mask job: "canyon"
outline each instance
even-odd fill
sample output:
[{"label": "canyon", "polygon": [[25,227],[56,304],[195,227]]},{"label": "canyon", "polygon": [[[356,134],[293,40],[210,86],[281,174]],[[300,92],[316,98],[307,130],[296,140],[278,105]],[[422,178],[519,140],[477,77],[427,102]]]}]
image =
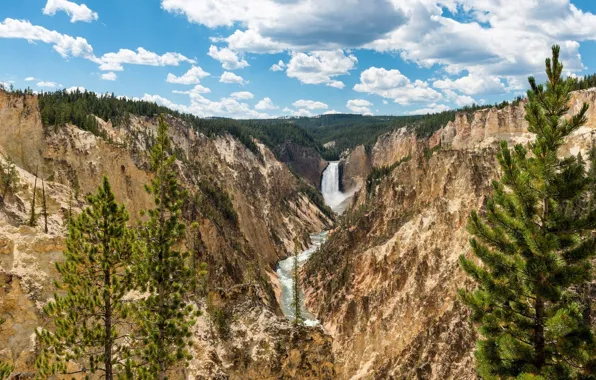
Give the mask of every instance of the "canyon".
[{"label": "canyon", "polygon": [[[256,140],[260,157],[230,134],[207,137],[179,118],[166,116],[176,156],[177,175],[192,195],[183,211],[186,220],[198,220],[201,259],[208,264],[207,290],[196,305],[205,311],[193,329],[193,358],[189,367],[172,373],[172,378],[219,379],[476,379],[473,351],[477,337],[465,307],[457,300],[457,289],[472,285],[458,265],[459,254],[469,255],[467,221],[471,211],[481,209],[491,192],[491,182],[499,176],[495,155],[499,140],[525,144],[534,138],[527,130],[523,103],[462,113],[427,138],[420,138],[412,128],[401,128],[381,136],[370,149],[360,145],[342,154],[338,161],[326,162],[317,151],[288,142],[274,151]],[[103,174],[109,178],[117,199],[127,207],[134,222],[141,220],[140,211],[151,207],[151,200],[142,187],[149,181],[148,154],[158,119],[131,115],[130,123],[116,128],[111,122],[97,119],[108,138],[100,137],[69,124],[51,128],[43,124],[35,95],[18,96],[0,91],[0,154],[15,161],[20,180],[17,190],[0,208],[0,315],[7,320],[0,328],[0,360],[14,365],[19,378],[33,377],[37,347],[35,328],[49,324],[40,310],[53,295],[53,281],[58,275],[54,267],[64,251],[66,214],[71,208],[76,215],[85,207],[84,195],[95,190]],[[596,90],[575,91],[570,102],[570,113],[576,112],[584,102],[590,105],[587,125],[576,132],[560,151],[562,156],[581,154],[585,157],[596,137]],[[289,257],[296,251],[303,251],[301,275],[309,326],[293,327],[288,306]],[[36,174],[45,181],[49,215],[48,234],[41,227],[26,227]],[[388,174],[369,183],[372,169],[392,166]],[[326,202],[340,217],[329,212],[311,193],[320,189]]]}]

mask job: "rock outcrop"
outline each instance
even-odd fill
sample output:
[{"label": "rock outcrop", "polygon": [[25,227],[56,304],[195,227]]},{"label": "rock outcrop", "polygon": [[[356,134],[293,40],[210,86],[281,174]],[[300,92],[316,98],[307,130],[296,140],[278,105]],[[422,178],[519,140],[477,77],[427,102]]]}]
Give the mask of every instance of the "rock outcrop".
[{"label": "rock outcrop", "polygon": [[[473,351],[476,337],[468,318],[468,312],[457,299],[457,289],[472,285],[457,263],[460,254],[470,255],[467,220],[472,210],[481,209],[491,192],[491,181],[499,176],[495,154],[499,140],[525,144],[533,139],[524,120],[523,104],[499,109],[487,109],[468,114],[463,113],[427,140],[417,140],[414,134],[404,129],[380,137],[373,149],[372,162],[374,166],[391,165],[411,156],[378,182],[368,195],[365,189],[356,194],[356,202],[339,227],[330,233],[329,241],[318,254],[313,255],[305,270],[307,305],[320,319],[332,338],[339,379],[476,379]],[[570,113],[576,113],[584,102],[590,105],[587,125],[574,133],[560,151],[561,156],[581,153],[585,155],[596,139],[596,90],[574,92],[570,104]]]}]

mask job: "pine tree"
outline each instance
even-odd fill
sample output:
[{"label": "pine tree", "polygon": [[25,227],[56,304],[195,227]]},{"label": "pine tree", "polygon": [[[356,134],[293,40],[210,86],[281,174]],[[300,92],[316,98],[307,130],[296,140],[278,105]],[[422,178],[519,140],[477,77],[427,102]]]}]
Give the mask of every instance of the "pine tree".
[{"label": "pine tree", "polygon": [[113,379],[115,375],[126,376],[129,362],[129,352],[125,328],[127,324],[130,306],[124,299],[132,284],[130,266],[134,243],[133,235],[126,225],[129,217],[124,206],[117,204],[106,177],[96,194],[87,197],[88,206],[83,213],[70,223],[64,262],[56,265],[62,281],[55,285],[67,293],[63,296],[56,294],[43,310],[54,321],[55,331],[39,330],[38,334],[43,349],[36,363],[41,378],[54,373],[66,373],[68,361],[76,361],[84,367],[79,371],[87,374],[100,372],[106,380]]},{"label": "pine tree", "polygon": [[2,188],[2,195],[0,198],[0,203],[4,202],[6,196],[13,193],[18,185],[19,181],[19,177],[14,162],[8,157],[7,157],[4,164],[0,164],[0,185]]},{"label": "pine tree", "polygon": [[31,202],[30,207],[31,205],[30,217],[28,225],[31,227],[35,227],[37,223],[37,219],[35,211],[36,206],[37,188],[37,169],[36,169],[34,185]]},{"label": "pine tree", "polygon": [[301,294],[300,269],[298,257],[299,253],[296,249],[293,259],[293,272],[292,276],[293,278],[292,293],[293,299],[291,304],[294,309],[294,324],[299,325],[303,323],[304,319],[302,315],[301,305],[302,303]]},{"label": "pine tree", "polygon": [[154,197],[155,208],[148,211],[149,220],[142,226],[141,235],[144,244],[143,255],[136,261],[140,287],[150,295],[140,302],[138,312],[139,329],[138,334],[144,346],[136,353],[146,365],[140,367],[138,377],[165,379],[167,371],[176,366],[185,365],[191,359],[188,349],[195,313],[189,299],[194,288],[192,271],[187,265],[189,254],[178,249],[185,235],[185,225],[180,221],[182,205],[187,193],[179,183],[174,169],[175,157],[170,154],[170,141],[168,135],[168,125],[161,115],[159,119],[157,138],[151,153],[151,162],[155,177],[145,189]]},{"label": "pine tree", "polygon": [[473,211],[467,227],[473,236],[471,240],[472,251],[482,264],[460,257],[461,265],[477,284],[477,289],[471,292],[460,290],[461,297],[472,310],[472,319],[479,327],[481,338],[477,343],[477,371],[485,379],[503,378],[562,379],[586,378],[596,370],[594,333],[585,314],[589,306],[581,296],[581,289],[587,285],[592,277],[590,262],[596,251],[596,238],[592,232],[596,227],[595,171],[587,172],[581,155],[560,159],[556,153],[569,135],[586,123],[587,104],[571,118],[566,117],[572,82],[561,78],[563,67],[559,60],[559,47],[554,45],[552,59],[546,59],[547,85],[538,85],[531,76],[526,115],[530,130],[537,138],[528,148],[517,144],[511,151],[504,141],[497,156],[503,176],[493,183],[494,193],[487,203],[484,216]]},{"label": "pine tree", "polygon": [[44,231],[47,235],[48,231],[48,218],[47,207],[45,189],[45,182],[43,178],[42,179],[42,214],[44,218]]},{"label": "pine tree", "polygon": [[[6,363],[0,361],[0,380],[4,380],[9,378],[11,374],[14,369],[14,367]],[[0,318],[0,325],[2,325],[5,321],[4,319]]]}]

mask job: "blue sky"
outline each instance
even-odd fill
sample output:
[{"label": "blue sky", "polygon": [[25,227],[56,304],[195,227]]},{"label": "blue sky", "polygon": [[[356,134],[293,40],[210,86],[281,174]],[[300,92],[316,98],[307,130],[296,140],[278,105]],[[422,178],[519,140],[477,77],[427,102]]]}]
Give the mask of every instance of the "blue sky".
[{"label": "blue sky", "polygon": [[588,0],[229,0],[3,0],[0,11],[0,82],[20,88],[30,87],[36,91],[80,87],[93,91],[149,100],[195,115],[248,118],[319,114],[329,112],[401,115],[405,114],[435,112],[472,103],[491,103],[515,97],[525,90],[528,75],[542,76],[544,61],[553,42],[561,45],[567,75],[581,75],[596,72],[596,3]]}]

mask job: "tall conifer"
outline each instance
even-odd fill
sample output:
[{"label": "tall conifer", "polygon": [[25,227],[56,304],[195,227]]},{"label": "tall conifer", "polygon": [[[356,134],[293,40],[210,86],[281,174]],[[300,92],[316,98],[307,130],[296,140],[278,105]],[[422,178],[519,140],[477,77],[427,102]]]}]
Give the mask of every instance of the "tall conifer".
[{"label": "tall conifer", "polygon": [[477,284],[475,291],[459,291],[462,297],[472,310],[472,319],[479,327],[481,337],[476,346],[477,369],[482,378],[567,379],[586,378],[596,370],[594,333],[584,313],[588,307],[579,292],[593,278],[590,260],[596,253],[596,238],[593,231],[596,227],[595,177],[593,171],[588,172],[580,155],[561,159],[557,153],[568,136],[586,123],[586,104],[573,116],[567,118],[571,81],[561,78],[563,67],[559,60],[559,46],[553,46],[551,59],[546,59],[547,86],[538,85],[531,76],[526,115],[530,132],[536,134],[536,140],[529,145],[529,150],[519,144],[511,150],[504,141],[497,157],[503,173],[501,179],[493,183],[494,193],[487,203],[485,214],[472,213],[468,227],[473,237],[471,241],[472,252],[482,264],[460,257],[461,265]]},{"label": "tall conifer", "polygon": [[136,353],[145,365],[139,368],[139,376],[143,378],[152,378],[165,379],[168,370],[181,365],[186,365],[190,357],[188,347],[195,314],[189,301],[193,288],[193,273],[187,264],[189,253],[179,250],[185,235],[185,225],[180,221],[182,206],[187,193],[179,183],[174,169],[175,157],[170,154],[170,141],[168,135],[168,126],[162,114],[159,119],[157,138],[151,152],[151,163],[155,176],[145,190],[154,197],[155,208],[148,211],[149,220],[141,227],[141,236],[144,243],[144,252],[137,262],[137,268],[140,285],[149,295],[141,301],[138,309],[139,325],[139,337],[142,341],[143,347]]},{"label": "tall conifer", "polygon": [[55,331],[39,330],[38,334],[43,348],[36,364],[40,377],[44,378],[54,373],[67,373],[69,361],[76,361],[84,367],[76,372],[91,374],[100,372],[103,378],[109,380],[117,376],[126,377],[129,354],[126,329],[130,306],[124,299],[132,284],[130,266],[133,248],[133,237],[126,225],[129,217],[123,205],[117,204],[106,177],[96,194],[86,197],[89,207],[69,224],[69,233],[66,241],[65,262],[56,265],[62,281],[55,283],[58,289],[65,291],[65,295],[56,294],[44,309],[45,313],[54,319]]}]

